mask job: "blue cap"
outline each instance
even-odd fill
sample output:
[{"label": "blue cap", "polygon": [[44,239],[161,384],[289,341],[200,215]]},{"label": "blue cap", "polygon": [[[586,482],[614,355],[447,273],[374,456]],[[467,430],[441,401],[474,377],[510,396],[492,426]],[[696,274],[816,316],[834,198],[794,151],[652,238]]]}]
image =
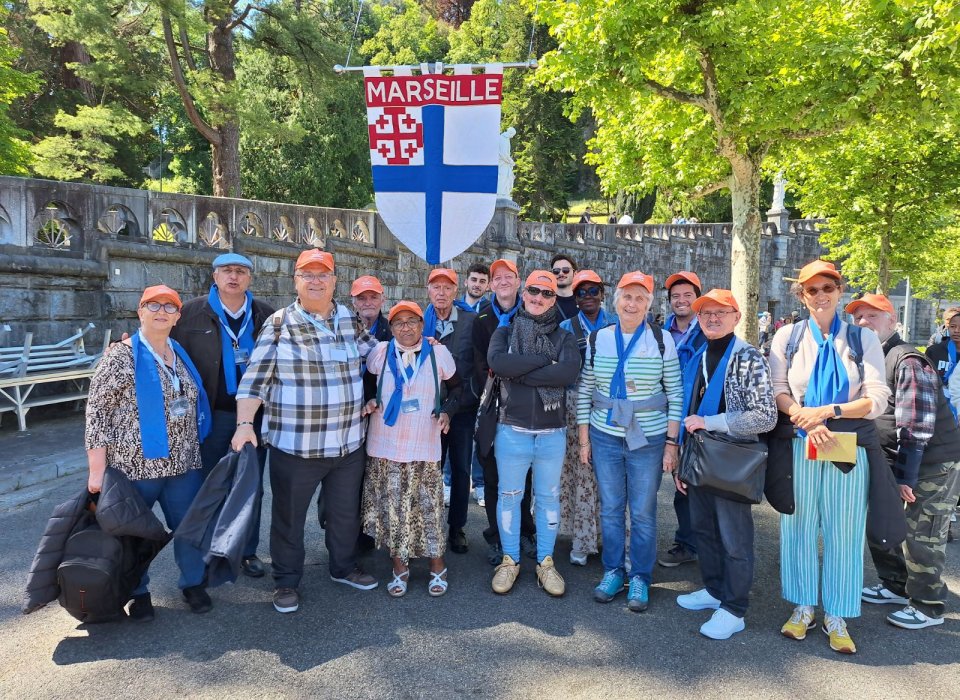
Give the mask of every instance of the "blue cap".
[{"label": "blue cap", "polygon": [[253,264],[249,259],[242,255],[235,253],[226,253],[216,257],[212,264],[213,269],[229,265],[238,265],[246,267],[252,271],[253,271]]}]

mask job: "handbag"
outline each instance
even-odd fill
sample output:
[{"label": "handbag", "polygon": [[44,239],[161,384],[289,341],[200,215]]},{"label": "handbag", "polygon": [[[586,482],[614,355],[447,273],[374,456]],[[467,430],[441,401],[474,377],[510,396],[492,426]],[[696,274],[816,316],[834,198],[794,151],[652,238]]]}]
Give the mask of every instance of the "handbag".
[{"label": "handbag", "polygon": [[478,455],[484,458],[488,457],[492,451],[498,420],[498,404],[497,397],[499,393],[500,378],[495,376],[488,376],[484,388],[478,412],[474,438]]},{"label": "handbag", "polygon": [[746,503],[756,504],[762,501],[768,450],[763,442],[738,442],[726,435],[703,430],[699,430],[686,436],[680,462],[678,478],[686,484],[707,490],[723,498]]}]

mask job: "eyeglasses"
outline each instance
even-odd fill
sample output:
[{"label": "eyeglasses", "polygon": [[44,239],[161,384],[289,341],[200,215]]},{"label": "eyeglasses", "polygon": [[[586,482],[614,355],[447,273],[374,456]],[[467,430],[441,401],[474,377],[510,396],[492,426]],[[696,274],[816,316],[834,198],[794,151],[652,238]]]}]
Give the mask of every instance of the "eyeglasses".
[{"label": "eyeglasses", "polygon": [[296,276],[308,283],[320,281],[324,282],[328,281],[333,277],[332,273],[298,273]]},{"label": "eyeglasses", "polygon": [[565,267],[561,268],[557,267],[552,269],[553,274],[556,275],[564,274],[568,274],[573,270],[569,267]]},{"label": "eyeglasses", "polygon": [[170,302],[162,303],[155,301],[151,301],[143,304],[142,307],[147,309],[148,311],[156,313],[162,309],[169,314],[174,314],[179,311],[179,307],[175,304]]},{"label": "eyeglasses", "polygon": [[527,287],[526,290],[531,296],[542,296],[546,299],[552,298],[556,296],[556,292],[551,290],[543,289],[536,287]]},{"label": "eyeglasses", "polygon": [[734,313],[738,313],[734,310],[728,310],[724,311],[702,311],[698,312],[698,316],[704,318],[710,319],[711,318],[721,319],[727,315]]},{"label": "eyeglasses", "polygon": [[812,298],[818,296],[821,292],[828,295],[831,294],[838,289],[837,285],[827,283],[820,287],[814,287],[804,288],[803,291],[804,295]]},{"label": "eyeglasses", "polygon": [[410,320],[400,320],[394,321],[390,323],[391,327],[396,328],[415,328],[417,325],[422,323],[422,319],[414,319]]},{"label": "eyeglasses", "polygon": [[592,297],[596,297],[600,295],[602,290],[596,286],[592,286],[590,287],[579,287],[576,291],[576,296],[581,299],[588,296]]}]

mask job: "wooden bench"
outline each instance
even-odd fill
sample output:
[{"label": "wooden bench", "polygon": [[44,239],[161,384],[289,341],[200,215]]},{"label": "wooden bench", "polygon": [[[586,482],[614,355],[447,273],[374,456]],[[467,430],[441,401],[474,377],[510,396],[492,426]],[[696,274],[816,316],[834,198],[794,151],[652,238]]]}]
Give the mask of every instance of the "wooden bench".
[{"label": "wooden bench", "polygon": [[[0,347],[0,413],[13,410],[18,417],[19,430],[26,431],[26,414],[33,407],[87,399],[89,383],[99,361],[109,344],[111,332],[106,330],[100,352],[96,354],[87,354],[84,347],[84,335],[95,327],[92,323],[76,334],[58,343],[49,345],[32,345],[33,333],[27,333],[23,346]],[[62,382],[68,386],[67,390],[34,396],[33,392],[37,385]]]}]

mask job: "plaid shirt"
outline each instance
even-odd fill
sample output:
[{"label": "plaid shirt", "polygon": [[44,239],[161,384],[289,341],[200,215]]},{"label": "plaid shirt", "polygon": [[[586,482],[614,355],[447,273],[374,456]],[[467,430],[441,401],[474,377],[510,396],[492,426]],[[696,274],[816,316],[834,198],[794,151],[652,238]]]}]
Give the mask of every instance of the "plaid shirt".
[{"label": "plaid shirt", "polygon": [[901,362],[896,380],[895,403],[895,420],[898,433],[898,441],[901,447],[912,445],[918,447],[922,450],[933,436],[936,419],[937,405],[937,392],[941,390],[936,370],[914,357],[907,356]]},{"label": "plaid shirt", "polygon": [[[264,402],[264,436],[267,443],[285,452],[307,459],[339,457],[358,449],[363,442],[364,428],[361,412],[363,397],[361,362],[378,343],[345,306],[337,304],[333,318],[325,322],[313,316],[325,330],[317,328],[299,302],[295,303],[269,317],[262,328],[248,366],[238,388],[237,399],[256,398]],[[279,340],[275,344],[274,317],[285,314]]]}]

